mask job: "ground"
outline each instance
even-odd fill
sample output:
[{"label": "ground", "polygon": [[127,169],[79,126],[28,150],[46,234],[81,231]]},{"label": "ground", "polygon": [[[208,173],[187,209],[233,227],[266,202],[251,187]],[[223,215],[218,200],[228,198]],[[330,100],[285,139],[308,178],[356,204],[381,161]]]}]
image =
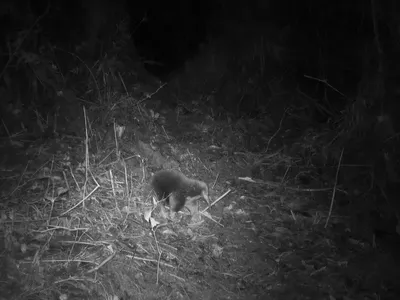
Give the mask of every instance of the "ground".
[{"label": "ground", "polygon": [[[259,139],[270,146],[266,152],[230,151],[241,142],[242,128],[239,122],[233,124],[226,120],[207,119],[204,115],[192,111],[178,116],[176,109],[159,109],[159,115],[150,113],[150,109],[142,107],[148,114],[139,120],[139,125],[129,122],[100,132],[100,140],[93,131],[87,130],[80,136],[61,134],[39,139],[16,137],[1,141],[2,174],[1,179],[1,268],[0,299],[269,299],[396,299],[398,270],[394,267],[399,259],[398,248],[386,247],[382,239],[370,232],[361,237],[352,233],[349,217],[337,213],[332,184],[316,179],[305,183],[299,179],[304,170],[287,142],[270,143],[272,134]],[[160,204],[145,195],[150,172],[162,168],[179,169],[188,176],[205,181],[210,185],[210,195],[213,200],[230,191],[196,220],[185,212],[169,223],[158,209]],[[118,136],[118,128],[123,128],[124,133]],[[199,201],[200,208],[205,209],[205,203]],[[328,211],[333,200],[333,211]]]}]

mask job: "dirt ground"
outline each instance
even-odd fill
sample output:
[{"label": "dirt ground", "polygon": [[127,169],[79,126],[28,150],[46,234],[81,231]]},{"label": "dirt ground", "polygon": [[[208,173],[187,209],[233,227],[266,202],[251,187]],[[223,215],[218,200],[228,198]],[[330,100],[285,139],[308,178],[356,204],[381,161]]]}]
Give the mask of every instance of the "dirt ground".
[{"label": "dirt ground", "polygon": [[[135,131],[135,139],[121,140],[119,145],[122,150],[118,157],[114,148],[105,147],[96,152],[86,139],[66,135],[37,140],[20,138],[16,141],[2,141],[1,211],[0,228],[1,270],[0,299],[286,299],[394,299],[399,289],[397,264],[400,252],[389,239],[366,233],[364,238],[351,234],[349,217],[328,212],[332,198],[332,186],[318,185],[314,183],[299,185],[299,164],[288,150],[275,145],[266,153],[232,152],[223,144],[228,140],[236,144],[240,139],[240,132],[227,123],[209,122],[207,128],[201,118],[190,115],[181,119],[171,118],[173,111],[169,111],[161,131]],[[204,201],[199,201],[201,214],[193,218],[185,209],[171,222],[159,209],[160,204],[145,195],[149,177],[159,166],[180,170],[189,177],[205,181],[209,184],[211,201],[226,195],[207,209]],[[146,138],[159,136],[169,138],[154,148]]]}]

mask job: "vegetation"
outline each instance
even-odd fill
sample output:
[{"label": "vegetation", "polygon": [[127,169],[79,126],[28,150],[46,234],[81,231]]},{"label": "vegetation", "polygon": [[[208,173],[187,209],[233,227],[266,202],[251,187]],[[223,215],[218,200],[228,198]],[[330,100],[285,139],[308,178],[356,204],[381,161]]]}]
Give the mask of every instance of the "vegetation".
[{"label": "vegetation", "polygon": [[[399,179],[397,62],[399,55],[399,12],[395,0],[379,5],[373,1],[352,1],[346,4],[309,1],[291,3],[293,14],[271,1],[254,1],[241,7],[221,0],[206,7],[219,13],[210,14],[206,27],[194,34],[197,22],[175,39],[163,31],[169,23],[157,23],[157,34],[150,28],[157,18],[138,8],[133,12],[124,2],[39,2],[21,1],[3,1],[0,12],[2,33],[0,67],[0,200],[0,299],[376,299],[398,299],[399,294],[400,206],[397,192]],[[174,221],[168,220],[158,201],[151,196],[148,184],[151,173],[160,169],[179,169],[189,177],[208,182],[212,204],[208,207],[200,201],[200,214],[191,216],[184,210]],[[149,59],[151,48],[171,54],[176,52],[175,73],[156,77],[150,73],[163,68],[156,54]],[[188,5],[181,13],[173,6],[171,18],[194,22]],[[136,35],[146,25],[140,44]]]}]

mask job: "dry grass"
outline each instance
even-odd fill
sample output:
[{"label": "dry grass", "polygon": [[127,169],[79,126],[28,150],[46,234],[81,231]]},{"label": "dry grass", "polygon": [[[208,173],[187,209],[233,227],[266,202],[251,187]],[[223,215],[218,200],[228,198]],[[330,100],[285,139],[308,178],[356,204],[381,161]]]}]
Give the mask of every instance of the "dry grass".
[{"label": "dry grass", "polygon": [[[350,197],[349,181],[361,177],[356,167],[343,164],[347,148],[346,142],[354,135],[358,113],[355,108],[350,108],[337,130],[294,132],[295,138],[283,136],[294,128],[285,128],[289,110],[285,109],[275,126],[268,116],[245,120],[217,119],[228,114],[221,109],[213,113],[213,107],[200,101],[181,101],[196,104],[188,117],[178,112],[163,113],[141,106],[164,86],[137,98],[131,95],[119,72],[116,78],[124,88],[122,96],[108,81],[113,73],[94,74],[87,65],[92,81],[88,90],[96,91],[99,103],[83,111],[83,122],[77,122],[79,137],[61,136],[31,144],[26,150],[22,136],[8,134],[10,138],[2,144],[2,161],[10,165],[2,169],[0,215],[0,299],[230,299],[357,299],[374,298],[391,299],[397,290],[396,256],[386,248],[376,248],[374,231],[361,222],[364,236],[352,233],[354,218],[338,216],[337,199]],[[201,202],[201,217],[194,218],[182,213],[180,221],[167,223],[158,203],[149,196],[147,185],[151,169],[179,167],[185,174],[210,182],[213,204],[208,208]],[[77,99],[70,89],[61,103],[76,103]],[[331,173],[318,174],[317,169],[333,161]],[[105,134],[101,125],[117,119]],[[41,130],[52,127],[37,116]],[[193,78],[198,79],[198,69],[192,68]],[[100,85],[95,79],[99,77],[105,81]],[[273,144],[283,139],[282,147]],[[100,66],[109,65],[106,58]],[[185,100],[198,98],[185,95]],[[270,127],[278,127],[274,133]],[[106,87],[102,93],[100,86]]]},{"label": "dry grass", "polygon": [[[306,154],[314,151],[315,144],[307,144],[307,139],[314,141],[322,137],[314,133],[308,133],[299,148],[263,153],[240,152],[219,156],[226,150],[207,144],[184,145],[177,140],[169,143],[172,152],[179,153],[185,173],[203,169],[207,171],[200,178],[210,183],[214,201],[210,207],[201,209],[201,218],[193,219],[183,213],[179,222],[167,223],[157,203],[149,197],[147,186],[149,165],[140,164],[140,168],[132,168],[120,149],[129,147],[119,138],[117,125],[112,132],[114,147],[91,156],[90,146],[95,136],[89,128],[89,119],[85,114],[85,138],[80,141],[69,137],[34,146],[27,152],[35,154],[17,178],[13,175],[2,179],[1,229],[2,299],[291,299],[331,299],[344,296],[356,299],[377,290],[389,296],[396,273],[382,273],[394,262],[392,257],[376,253],[368,242],[348,235],[350,220],[334,214],[335,195],[345,193],[338,179],[343,166],[339,163],[328,186],[317,180],[304,184],[305,171],[298,171],[306,165],[308,174],[312,173],[311,160]],[[207,157],[196,156],[194,149],[200,148],[211,157],[219,157],[217,164],[205,163]],[[212,141],[220,130],[226,130],[216,123],[205,130],[213,133]],[[238,132],[233,125],[225,140],[228,144]],[[248,165],[254,165],[252,174],[240,174]],[[153,154],[143,152],[141,158],[150,158]],[[368,255],[372,255],[377,264],[369,263]],[[55,142],[58,146],[56,152],[51,151]],[[192,140],[197,140],[192,132]]]}]

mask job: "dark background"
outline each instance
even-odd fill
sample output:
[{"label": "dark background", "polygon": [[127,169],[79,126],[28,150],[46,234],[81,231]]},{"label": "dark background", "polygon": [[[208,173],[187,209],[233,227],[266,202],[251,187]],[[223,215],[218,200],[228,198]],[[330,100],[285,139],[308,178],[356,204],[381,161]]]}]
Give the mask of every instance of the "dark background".
[{"label": "dark background", "polygon": [[[1,119],[0,134],[2,141],[11,141],[14,134],[20,134],[30,142],[50,138],[61,132],[80,137],[84,136],[82,121],[79,117],[82,106],[96,106],[95,115],[107,116],[107,88],[126,94],[138,95],[139,105],[147,97],[143,87],[153,87],[152,92],[165,83],[165,87],[147,102],[158,100],[168,107],[176,108],[178,92],[186,91],[201,94],[200,101],[205,106],[204,115],[212,112],[213,120],[229,120],[235,124],[256,120],[262,125],[249,134],[248,151],[263,152],[270,146],[258,139],[257,135],[272,136],[277,130],[286,133],[275,137],[277,148],[282,147],[290,154],[307,157],[316,177],[334,181],[336,168],[343,161],[354,167],[339,176],[349,193],[338,198],[335,208],[348,216],[356,224],[354,234],[363,236],[365,230],[388,243],[391,249],[398,249],[400,205],[398,198],[399,168],[399,125],[400,2],[395,0],[381,1],[313,1],[309,0],[249,1],[134,1],[112,0],[37,1],[20,0],[0,2],[0,115]],[[46,127],[38,116],[55,116],[47,119]],[[305,175],[301,183],[306,184],[311,180]],[[298,144],[309,142],[300,152]],[[311,132],[318,132],[313,139],[307,139]],[[288,116],[281,129],[282,115]],[[265,134],[261,126],[269,127]],[[124,116],[131,123],[133,117]]]}]

